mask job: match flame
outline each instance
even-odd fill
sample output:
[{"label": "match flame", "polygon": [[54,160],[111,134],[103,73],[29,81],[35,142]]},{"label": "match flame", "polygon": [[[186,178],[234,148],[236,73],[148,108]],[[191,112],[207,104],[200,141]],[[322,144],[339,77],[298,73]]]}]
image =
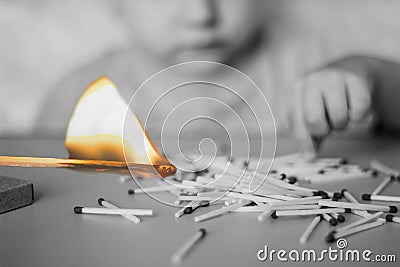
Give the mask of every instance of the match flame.
[{"label": "match flame", "polygon": [[[121,96],[115,84],[108,78],[103,76],[91,83],[80,98],[76,106],[67,128],[65,144],[71,158],[82,159],[92,159],[116,161],[125,161],[135,163],[157,165],[171,165],[167,159],[162,155],[149,137],[139,119],[128,106],[126,102]],[[126,129],[124,134],[124,124]],[[146,173],[141,175],[146,177]]]}]

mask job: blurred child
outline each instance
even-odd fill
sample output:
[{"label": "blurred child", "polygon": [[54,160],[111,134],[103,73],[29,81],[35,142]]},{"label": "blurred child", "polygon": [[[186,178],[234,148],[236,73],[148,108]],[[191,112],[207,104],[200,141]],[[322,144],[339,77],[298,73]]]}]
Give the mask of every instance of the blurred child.
[{"label": "blurred child", "polygon": [[[397,64],[361,56],[354,56],[338,60],[312,71],[301,65],[300,61],[307,61],[307,56],[297,61],[299,66],[285,64],[285,55],[281,57],[275,52],[293,44],[281,44],[274,46],[273,35],[274,14],[277,1],[239,0],[121,0],[120,7],[132,34],[132,49],[110,54],[71,75],[56,85],[54,93],[47,102],[38,123],[38,128],[61,132],[65,132],[65,128],[74,106],[82,91],[91,81],[102,75],[107,75],[115,82],[128,102],[133,90],[138,87],[151,75],[169,66],[179,63],[198,60],[223,63],[234,67],[244,72],[254,80],[264,92],[271,104],[279,132],[289,127],[301,150],[310,152],[319,147],[320,141],[331,132],[343,130],[352,122],[359,122],[372,110],[378,114],[380,124],[388,128],[400,129],[400,120],[396,117],[400,110],[395,100],[400,100],[400,92],[397,87],[400,83],[400,68]],[[210,68],[203,69],[201,63],[198,67],[176,75],[200,76],[206,78],[215,76],[230,79],[229,73],[222,73]]]}]

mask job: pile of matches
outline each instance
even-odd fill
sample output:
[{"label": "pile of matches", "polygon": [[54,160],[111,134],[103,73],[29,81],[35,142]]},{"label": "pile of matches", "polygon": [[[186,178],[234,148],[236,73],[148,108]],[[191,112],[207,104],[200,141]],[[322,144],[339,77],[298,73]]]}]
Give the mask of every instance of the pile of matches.
[{"label": "pile of matches", "polygon": [[[397,206],[364,204],[358,202],[356,198],[346,189],[336,192],[325,191],[307,188],[306,183],[326,183],[359,179],[367,179],[382,174],[388,176],[371,195],[365,193],[362,198],[366,200],[378,200],[378,193],[391,181],[399,178],[399,172],[373,160],[369,168],[362,168],[339,158],[322,158],[309,161],[296,154],[276,158],[272,163],[241,159],[229,160],[225,157],[217,157],[205,168],[199,167],[199,162],[194,162],[180,169],[174,177],[162,179],[159,186],[128,190],[128,194],[149,193],[168,191],[177,196],[176,204],[182,207],[174,214],[177,218],[186,214],[190,214],[196,209],[207,206],[219,204],[223,206],[193,218],[195,222],[201,222],[224,214],[240,212],[258,213],[257,219],[262,222],[270,218],[276,219],[289,216],[301,216],[306,217],[313,216],[311,223],[299,239],[299,243],[305,243],[322,219],[337,228],[326,236],[326,242],[332,242],[337,239],[383,225],[387,221],[400,222],[400,217],[396,217],[391,214],[387,214],[384,220],[384,213],[397,213]],[[346,214],[352,214],[362,218],[339,228],[338,223],[344,223]],[[389,197],[383,201],[400,201],[400,197]]]}]

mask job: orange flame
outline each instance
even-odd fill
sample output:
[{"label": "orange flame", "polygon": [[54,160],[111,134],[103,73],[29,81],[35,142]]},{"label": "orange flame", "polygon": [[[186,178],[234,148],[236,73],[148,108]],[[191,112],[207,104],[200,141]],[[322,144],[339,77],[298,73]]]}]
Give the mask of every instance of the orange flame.
[{"label": "orange flame", "polygon": [[[81,97],[76,105],[68,126],[65,144],[71,158],[84,159],[92,159],[116,161],[124,161],[136,163],[156,165],[169,165],[173,167],[169,162],[158,150],[146,132],[140,120],[129,107],[125,100],[121,97],[115,84],[105,76],[99,78],[90,84]],[[127,126],[124,133],[124,127],[125,123]],[[146,174],[140,174],[146,178]]]}]

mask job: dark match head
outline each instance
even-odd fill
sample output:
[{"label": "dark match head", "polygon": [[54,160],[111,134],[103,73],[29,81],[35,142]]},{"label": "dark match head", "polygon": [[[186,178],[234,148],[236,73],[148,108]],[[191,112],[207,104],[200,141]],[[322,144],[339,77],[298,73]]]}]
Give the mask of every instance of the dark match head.
[{"label": "dark match head", "polygon": [[334,192],[333,195],[333,197],[337,199],[341,199],[343,196],[344,195],[340,192]]},{"label": "dark match head", "polygon": [[348,164],[348,160],[344,158],[340,160],[339,164],[345,165]]},{"label": "dark match head", "polygon": [[297,178],[295,176],[291,176],[287,178],[289,184],[293,184],[297,182]]},{"label": "dark match head", "polygon": [[344,192],[348,191],[348,190],[344,188],[344,189],[341,190],[342,197],[344,194]]},{"label": "dark match head", "polygon": [[386,217],[386,221],[393,222],[393,218],[394,216],[390,214],[387,214]]},{"label": "dark match head", "polygon": [[371,200],[371,194],[364,193],[364,195],[363,193],[361,197],[362,199],[363,200],[367,201]]},{"label": "dark match head", "polygon": [[320,170],[319,169],[318,174],[324,174],[325,172],[325,170]]},{"label": "dark match head", "polygon": [[184,214],[191,214],[193,212],[193,208],[191,207],[186,207],[184,210]]},{"label": "dark match head", "polygon": [[77,206],[75,206],[73,210],[75,214],[76,213],[77,214],[81,214],[82,212],[83,207]]},{"label": "dark match head", "polygon": [[337,218],[337,221],[341,223],[345,222],[345,217],[344,216],[339,214]]},{"label": "dark match head", "polygon": [[199,230],[201,233],[201,237],[204,237],[206,234],[206,229],[204,228],[200,228]]},{"label": "dark match head", "polygon": [[128,192],[128,194],[133,195],[131,194],[135,194],[135,191],[133,189],[129,189]]},{"label": "dark match head", "polygon": [[286,178],[287,177],[285,173],[281,173],[280,176],[281,181],[282,180]]},{"label": "dark match head", "polygon": [[336,203],[339,199],[337,197],[333,196],[332,201],[336,201]]},{"label": "dark match head", "polygon": [[345,213],[351,213],[351,208],[345,208],[344,211],[345,209]]},{"label": "dark match head", "polygon": [[389,213],[397,213],[398,209],[396,206],[389,206]]},{"label": "dark match head", "polygon": [[272,217],[270,218],[276,219],[279,217],[276,215],[276,211],[273,211],[270,216]]},{"label": "dark match head", "polygon": [[330,220],[329,218],[329,224],[333,226],[335,226],[339,223],[338,222],[335,218],[331,218]]},{"label": "dark match head", "polygon": [[102,205],[102,202],[106,200],[105,199],[101,197],[99,198],[98,199],[98,204],[101,205]]},{"label": "dark match head", "polygon": [[326,237],[326,239],[325,237],[326,242],[330,243],[334,242],[335,238],[335,236],[334,236],[336,232],[337,231],[331,231]]}]

